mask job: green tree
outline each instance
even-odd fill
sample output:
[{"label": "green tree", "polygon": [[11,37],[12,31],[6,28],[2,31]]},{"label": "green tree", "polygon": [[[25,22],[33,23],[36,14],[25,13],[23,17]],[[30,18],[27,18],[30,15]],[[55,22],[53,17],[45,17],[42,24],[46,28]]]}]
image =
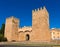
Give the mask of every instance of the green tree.
[{"label": "green tree", "polygon": [[3,40],[3,42],[7,41],[7,37],[6,39],[1,33],[0,36],[0,42],[2,42]]},{"label": "green tree", "polygon": [[4,41],[2,42],[7,41],[7,38],[4,37],[5,25],[6,24],[2,24],[2,26],[0,30],[0,42],[1,42]]},{"label": "green tree", "polygon": [[5,25],[6,24],[2,24],[2,26],[0,30],[0,34],[4,35]]},{"label": "green tree", "polygon": [[0,32],[1,32],[1,31],[0,30]]}]

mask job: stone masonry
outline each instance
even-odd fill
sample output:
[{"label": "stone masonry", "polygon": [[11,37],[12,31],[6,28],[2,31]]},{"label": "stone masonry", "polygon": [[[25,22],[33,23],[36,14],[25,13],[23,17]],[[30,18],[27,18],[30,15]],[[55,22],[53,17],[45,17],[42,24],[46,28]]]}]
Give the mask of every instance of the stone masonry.
[{"label": "stone masonry", "polygon": [[5,28],[5,34],[4,32],[5,37],[9,40],[7,41],[25,41],[38,42],[50,42],[51,38],[49,27],[49,14],[45,7],[39,9],[38,7],[38,10],[34,9],[36,10],[32,10],[32,26],[28,27],[30,26],[27,27],[25,26],[21,28],[20,26],[19,28],[19,19],[18,19],[14,17],[10,17],[6,19]]}]

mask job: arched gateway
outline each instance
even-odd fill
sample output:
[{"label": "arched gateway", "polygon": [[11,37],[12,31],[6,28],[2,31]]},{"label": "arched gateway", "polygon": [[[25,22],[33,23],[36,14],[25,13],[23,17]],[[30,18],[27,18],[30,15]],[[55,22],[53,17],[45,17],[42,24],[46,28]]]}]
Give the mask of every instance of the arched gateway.
[{"label": "arched gateway", "polygon": [[30,38],[29,34],[26,34],[26,40],[27,42]]}]

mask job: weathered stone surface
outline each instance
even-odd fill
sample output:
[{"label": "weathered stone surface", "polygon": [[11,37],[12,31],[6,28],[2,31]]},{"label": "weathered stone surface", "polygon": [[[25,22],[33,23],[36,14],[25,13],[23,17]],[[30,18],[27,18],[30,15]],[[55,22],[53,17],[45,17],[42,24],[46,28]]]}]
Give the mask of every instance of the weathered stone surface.
[{"label": "weathered stone surface", "polygon": [[[50,42],[51,37],[49,27],[49,15],[45,7],[42,9],[43,8],[36,10],[36,9],[32,11],[32,27],[27,27],[19,28],[19,20],[13,17],[7,18],[6,21],[5,33],[5,37],[7,37],[8,41],[13,41],[11,40],[20,41],[26,41],[27,38],[29,41],[42,42]],[[28,35],[27,36],[27,34],[28,34]]]},{"label": "weathered stone surface", "polygon": [[49,24],[49,15],[45,7],[44,8],[40,10],[36,10],[33,12],[32,13],[32,36],[33,34],[32,40],[35,41],[46,42],[50,42],[50,37]]}]

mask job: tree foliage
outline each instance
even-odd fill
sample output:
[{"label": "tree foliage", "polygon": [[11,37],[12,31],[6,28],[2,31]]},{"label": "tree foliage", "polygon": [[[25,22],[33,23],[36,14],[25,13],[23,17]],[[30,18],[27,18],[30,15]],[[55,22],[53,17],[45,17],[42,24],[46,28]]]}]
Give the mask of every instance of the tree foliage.
[{"label": "tree foliage", "polygon": [[5,24],[2,24],[2,26],[0,30],[0,34],[3,34],[4,36]]},{"label": "tree foliage", "polygon": [[2,24],[2,26],[0,30],[0,42],[5,41],[7,41],[7,38],[4,37],[5,25],[6,24]]}]

